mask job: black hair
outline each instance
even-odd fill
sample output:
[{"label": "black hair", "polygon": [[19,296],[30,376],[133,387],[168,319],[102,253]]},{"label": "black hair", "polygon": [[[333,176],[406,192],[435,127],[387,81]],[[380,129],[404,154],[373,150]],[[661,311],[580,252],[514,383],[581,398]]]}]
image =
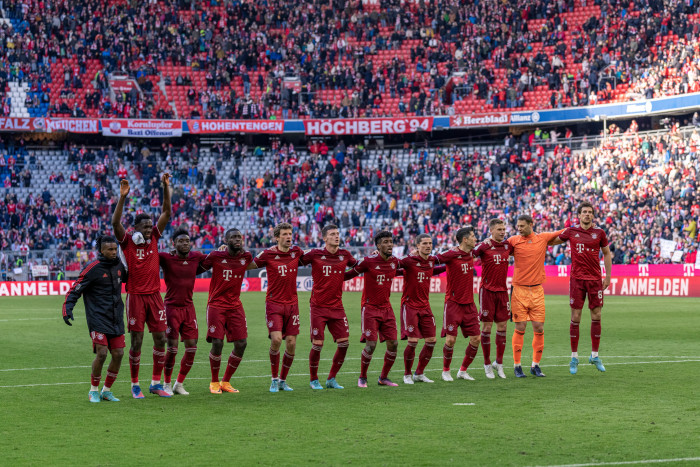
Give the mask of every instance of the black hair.
[{"label": "black hair", "polygon": [[237,228],[230,228],[232,229],[228,229],[225,233],[224,238],[227,238],[235,232],[241,233],[239,229]]},{"label": "black hair", "polygon": [[175,242],[178,237],[182,235],[186,235],[189,236],[189,232],[188,231],[184,226],[179,226],[173,233],[171,238],[172,238],[173,243]]},{"label": "black hair", "polygon": [[425,239],[431,239],[431,236],[427,234],[421,234],[417,236],[415,240],[415,244],[418,245]]},{"label": "black hair", "polygon": [[321,231],[322,237],[323,238],[325,238],[330,231],[333,230],[339,230],[337,225],[333,224],[328,224],[323,227]]},{"label": "black hair", "polygon": [[101,252],[102,245],[108,243],[113,243],[118,244],[118,242],[116,238],[112,235],[103,235],[99,237],[98,238],[96,244],[98,252]]},{"label": "black hair", "polygon": [[374,240],[375,246],[378,246],[382,239],[385,238],[393,238],[393,235],[388,231],[384,230],[382,231],[381,231],[375,235]]},{"label": "black hair", "polygon": [[595,214],[595,209],[591,202],[585,201],[580,203],[577,209],[577,213],[579,216],[584,208],[590,208],[593,212],[594,216]]},{"label": "black hair", "polygon": [[467,226],[459,229],[456,233],[456,238],[457,242],[461,244],[463,239],[469,235],[474,233],[474,230],[472,226]]},{"label": "black hair", "polygon": [[135,226],[145,220],[151,220],[152,222],[152,218],[150,214],[142,213],[140,214],[139,214],[135,217],[133,225]]}]

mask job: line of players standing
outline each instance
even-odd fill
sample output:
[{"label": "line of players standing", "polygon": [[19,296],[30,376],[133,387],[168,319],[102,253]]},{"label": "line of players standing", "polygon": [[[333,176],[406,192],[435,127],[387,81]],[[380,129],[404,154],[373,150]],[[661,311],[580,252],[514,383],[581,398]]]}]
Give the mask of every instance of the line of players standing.
[{"label": "line of players standing", "polygon": [[[270,338],[271,392],[292,391],[286,380],[296,353],[296,339],[300,326],[296,283],[298,266],[312,266],[313,285],[310,303],[310,336],[312,345],[309,356],[310,387],[315,390],[324,389],[317,375],[326,326],[337,346],[325,388],[343,389],[335,379],[345,360],[349,342],[349,327],[342,301],[343,282],[364,274],[361,308],[362,355],[358,387],[367,387],[367,373],[378,342],[387,343],[378,385],[397,386],[388,376],[397,356],[398,338],[395,315],[389,300],[392,281],[399,274],[405,278],[400,312],[401,338],[409,341],[404,351],[404,383],[433,382],[424,373],[436,344],[436,325],[429,301],[431,276],[447,271],[447,286],[443,316],[443,381],[452,381],[450,367],[458,332],[470,338],[457,378],[473,380],[467,371],[482,346],[485,376],[506,378],[503,367],[508,318],[514,320],[513,348],[515,376],[526,377],[519,363],[527,321],[534,325],[532,375],[544,377],[539,365],[543,348],[544,302],[544,255],[548,245],[571,242],[573,263],[571,282],[571,374],[578,370],[578,325],[586,295],[591,309],[593,353],[590,360],[601,372],[605,370],[597,354],[603,293],[610,280],[610,253],[604,231],[593,227],[593,206],[584,202],[578,209],[580,225],[556,232],[534,233],[532,217],[520,216],[517,226],[520,234],[505,241],[505,223],[497,218],[490,221],[491,237],[478,245],[472,227],[458,229],[456,247],[434,256],[431,236],[420,234],[410,255],[402,259],[394,258],[392,234],[384,230],[375,236],[376,251],[359,262],[341,246],[338,227],[329,224],[321,230],[325,246],[305,252],[292,244],[292,226],[283,222],[273,229],[277,244],[254,257],[243,249],[243,236],[237,228],[225,232],[225,246],[207,255],[191,250],[188,232],[179,228],[172,236],[174,250],[158,253],[157,242],[170,218],[170,176],[163,174],[163,211],[155,226],[147,214],[136,215],[133,235],[129,236],[120,221],[129,186],[123,179],[112,222],[116,237],[101,237],[99,258],[85,267],[67,295],[62,314],[69,325],[74,305],[84,293],[87,318],[96,357],[92,367],[90,401],[117,400],[110,389],[118,373],[125,345],[120,289],[126,281],[126,317],[131,338],[129,358],[133,398],[144,398],[139,382],[141,348],[146,323],[153,337],[153,371],[149,391],[162,397],[188,393],[182,385],[194,362],[199,331],[192,297],[196,274],[212,270],[207,309],[207,340],[210,344],[211,393],[238,392],[230,382],[243,358],[247,341],[247,322],[240,298],[241,286],[247,270],[266,267],[268,282],[265,316]],[[473,300],[474,258],[481,258],[480,314]],[[512,301],[507,292],[508,256],[515,256]],[[224,340],[234,343],[223,376],[219,379]],[[184,342],[185,349],[176,381],[172,383],[179,338]],[[112,356],[102,392],[98,389],[103,363],[110,352]],[[496,360],[490,362],[492,323],[496,322]],[[604,281],[600,278],[599,252],[603,250],[607,274]],[[166,287],[165,303],[160,296],[159,266],[163,271]],[[412,370],[418,340],[425,339],[414,374]],[[94,295],[113,297],[96,306]],[[117,271],[103,277],[98,273],[106,267]],[[126,268],[116,255],[118,241]],[[281,341],[286,343],[280,370]]]}]

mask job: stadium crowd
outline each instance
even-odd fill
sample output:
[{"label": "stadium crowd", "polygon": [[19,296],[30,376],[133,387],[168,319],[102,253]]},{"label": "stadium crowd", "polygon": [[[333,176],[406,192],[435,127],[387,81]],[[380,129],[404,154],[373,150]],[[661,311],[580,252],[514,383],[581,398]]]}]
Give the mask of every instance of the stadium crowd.
[{"label": "stadium crowd", "polygon": [[[141,2],[77,0],[69,4],[38,0],[9,0],[1,4],[10,21],[0,29],[2,68],[0,72],[0,90],[9,81],[29,82],[28,107],[44,109],[51,115],[173,118],[173,108],[166,103],[158,84],[186,88],[186,104],[178,105],[179,118],[245,118],[347,117],[410,114],[448,114],[454,101],[470,96],[478,100],[485,110],[527,105],[541,108],[600,103],[616,98],[635,99],[699,91],[698,78],[699,37],[698,4],[668,0],[596,1],[589,10],[585,0],[548,0],[457,2],[452,1],[375,3],[311,0],[302,8],[290,0],[275,1]],[[143,94],[135,91],[110,93],[107,76],[127,74],[139,81]],[[539,87],[548,91],[549,103],[528,97],[527,93]],[[446,86],[455,71],[464,73],[456,87]],[[11,107],[6,96],[0,110],[7,116]],[[284,84],[287,76],[299,78],[291,87]],[[186,67],[187,72],[173,71],[172,66]],[[197,73],[204,74],[204,82],[194,79]],[[571,16],[580,10],[584,16]]]}]

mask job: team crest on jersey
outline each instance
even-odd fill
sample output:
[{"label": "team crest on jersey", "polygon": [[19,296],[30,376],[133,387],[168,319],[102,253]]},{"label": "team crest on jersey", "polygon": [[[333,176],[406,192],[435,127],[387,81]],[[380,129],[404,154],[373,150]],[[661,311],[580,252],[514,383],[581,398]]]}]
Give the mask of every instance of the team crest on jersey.
[{"label": "team crest on jersey", "polygon": [[290,256],[291,256],[292,259],[294,259],[296,255],[296,253],[292,252]]},{"label": "team crest on jersey", "polygon": [[453,331],[454,329],[454,325],[451,324],[447,326],[447,328],[449,331]]},{"label": "team crest on jersey", "polygon": [[240,263],[241,265],[245,265],[245,259],[240,259]]},{"label": "team crest on jersey", "polygon": [[166,329],[166,334],[170,334],[171,333],[171,329],[172,328],[168,327]]},{"label": "team crest on jersey", "polygon": [[369,337],[371,335],[371,331],[370,330],[366,330],[368,331],[365,331],[365,335]]},{"label": "team crest on jersey", "polygon": [[101,333],[96,333],[95,337],[99,340],[104,340],[104,335]]},{"label": "team crest on jersey", "polygon": [[482,311],[482,315],[483,317],[487,317],[488,315],[488,311]]},{"label": "team crest on jersey", "polygon": [[209,332],[213,334],[216,330],[216,327],[213,325],[209,327]]},{"label": "team crest on jersey", "polygon": [[427,264],[429,264],[429,267],[433,267],[433,262],[431,261]]},{"label": "team crest on jersey", "polygon": [[345,256],[340,255],[339,258],[340,261],[343,261],[344,257]]},{"label": "team crest on jersey", "polygon": [[414,326],[410,325],[409,327],[408,325],[408,330],[409,332],[413,332],[414,330]]},{"label": "team crest on jersey", "polygon": [[318,335],[319,331],[318,328],[313,328],[312,333],[314,336]]},{"label": "team crest on jersey", "polygon": [[136,319],[134,318],[130,318],[129,320],[129,324],[133,326],[134,325],[136,324]]},{"label": "team crest on jersey", "polygon": [[268,321],[267,324],[269,328],[272,328],[274,323],[272,322],[274,321]]},{"label": "team crest on jersey", "polygon": [[395,265],[393,262],[391,265],[392,270],[393,269],[395,269]]},{"label": "team crest on jersey", "polygon": [[571,300],[570,298],[570,304],[572,304],[573,306],[574,301],[573,297]]},{"label": "team crest on jersey", "polygon": [[597,234],[595,233],[594,233],[590,236],[594,239],[598,238],[597,237]]}]

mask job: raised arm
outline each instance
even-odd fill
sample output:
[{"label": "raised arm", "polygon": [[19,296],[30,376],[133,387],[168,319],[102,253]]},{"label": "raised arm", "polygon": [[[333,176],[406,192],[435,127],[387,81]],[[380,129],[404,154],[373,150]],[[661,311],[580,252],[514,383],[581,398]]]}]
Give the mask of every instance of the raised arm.
[{"label": "raised arm", "polygon": [[609,285],[611,281],[612,259],[612,255],[609,246],[601,247],[603,253],[605,272],[606,270],[606,276],[603,282],[603,289],[606,290]]},{"label": "raised arm", "polygon": [[171,205],[171,192],[170,181],[171,175],[167,172],[162,175],[163,195],[163,199],[162,212],[157,222],[157,227],[159,232],[162,233],[167,225],[171,217],[172,212]]},{"label": "raised arm", "polygon": [[551,246],[559,245],[564,243],[567,241],[564,239],[560,238],[560,235],[567,229],[561,229],[563,230],[548,233],[549,237],[550,235],[550,240],[548,241],[548,245]]},{"label": "raised arm", "polygon": [[130,189],[128,181],[124,179],[120,183],[120,197],[113,213],[112,220],[112,227],[118,242],[123,241],[126,233],[121,221],[123,210],[127,195],[129,194]]}]

